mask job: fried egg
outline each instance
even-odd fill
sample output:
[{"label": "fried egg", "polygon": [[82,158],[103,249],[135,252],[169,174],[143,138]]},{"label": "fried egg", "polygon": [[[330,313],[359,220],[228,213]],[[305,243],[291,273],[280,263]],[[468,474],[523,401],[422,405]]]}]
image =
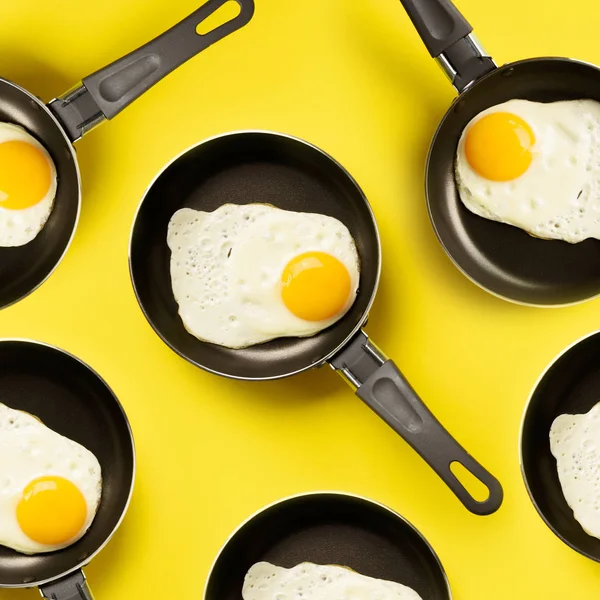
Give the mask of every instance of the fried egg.
[{"label": "fried egg", "polygon": [[44,147],[22,127],[8,123],[0,123],[0,246],[5,247],[25,245],[33,240],[45,225],[51,213],[57,189],[56,168],[50,156]]},{"label": "fried egg", "polygon": [[315,564],[306,562],[289,569],[278,567],[266,562],[260,562],[253,565],[245,576],[242,592],[243,600],[295,600],[299,598],[303,600],[421,600],[419,594],[409,587],[395,582],[367,577],[345,567]]},{"label": "fried egg", "polygon": [[461,135],[457,151],[455,166],[455,177],[460,198],[468,210],[482,217],[519,227],[535,237],[577,243],[589,238],[600,239],[600,103],[593,100],[580,100],[540,103],[516,99],[488,108],[471,120]]},{"label": "fried egg", "polygon": [[50,552],[69,546],[83,536],[90,526],[99,506],[102,485],[101,468],[97,459],[91,452],[79,444],[49,429],[34,416],[8,407],[0,402],[0,544],[25,554],[33,554]]},{"label": "fried egg", "polygon": [[572,510],[575,518],[589,535],[600,539],[600,402],[585,414],[572,415],[568,414],[561,415],[554,420],[550,432],[550,443],[551,451],[557,462],[558,475],[565,499]]},{"label": "fried egg", "polygon": [[242,348],[284,336],[310,336],[328,327],[340,319],[350,308],[355,300],[359,281],[359,258],[354,241],[348,229],[337,219],[325,215],[292,212],[261,204],[238,205],[226,204],[211,213],[186,208],[178,210],[169,221],[167,240],[171,253],[170,270],[173,293],[179,307],[179,313],[187,331],[199,339],[231,348]]}]

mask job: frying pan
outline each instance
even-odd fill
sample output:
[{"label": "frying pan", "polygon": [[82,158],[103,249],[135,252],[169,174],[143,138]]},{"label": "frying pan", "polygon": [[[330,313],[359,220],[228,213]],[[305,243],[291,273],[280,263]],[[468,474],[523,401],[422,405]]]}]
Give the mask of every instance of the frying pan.
[{"label": "frying pan", "polygon": [[13,409],[26,411],[36,416],[51,429],[81,444],[95,454],[101,466],[103,483],[100,506],[91,527],[81,539],[69,547],[53,553],[26,556],[0,545],[0,587],[13,588],[39,586],[43,597],[58,600],[92,600],[82,569],[105,545],[119,526],[127,509],[133,489],[135,466],[134,442],[127,418],[120,403],[103,379],[86,364],[63,350],[38,342],[14,339],[0,341],[0,401]]},{"label": "frying pan", "polygon": [[468,122],[480,112],[494,105],[516,98],[542,102],[588,98],[600,101],[600,70],[594,65],[566,58],[537,58],[518,61],[498,68],[473,35],[472,28],[449,0],[400,0],[429,51],[446,73],[459,94],[442,120],[434,136],[428,155],[426,173],[426,191],[429,213],[436,234],[449,257],[466,276],[482,288],[501,298],[523,304],[542,306],[567,305],[600,295],[600,243],[591,239],[575,244],[554,240],[543,240],[532,237],[518,228],[484,219],[471,213],[460,201],[454,180],[454,159],[460,136]]},{"label": "frying pan", "polygon": [[397,582],[412,588],[423,598],[429,600],[451,600],[451,593],[444,569],[433,549],[421,534],[405,519],[390,509],[371,500],[354,495],[330,492],[322,492],[296,496],[279,501],[263,509],[251,517],[234,532],[216,558],[208,578],[203,600],[240,600],[244,577],[249,568],[258,561],[266,561],[281,567],[291,568],[303,562],[348,567],[363,575]]},{"label": "frying pan", "polygon": [[549,432],[554,419],[562,414],[586,414],[600,399],[600,332],[594,332],[576,342],[562,352],[549,366],[535,385],[524,413],[520,437],[520,451],[521,469],[527,490],[536,509],[549,528],[566,544],[583,555],[600,563],[600,540],[587,534],[576,520],[564,497],[558,477],[556,460],[550,451]]},{"label": "frying pan", "polygon": [[[265,380],[285,377],[328,363],[348,380],[358,395],[426,460],[469,510],[479,514],[490,514],[499,508],[503,495],[501,485],[456,442],[430,412],[392,361],[386,359],[362,330],[375,295],[380,273],[380,241],[375,219],[365,196],[348,172],[329,155],[302,140],[272,132],[248,131],[218,136],[192,147],[168,164],[149,187],[138,209],[130,239],[130,273],[139,304],[150,324],[167,345],[188,361],[212,373],[240,380]],[[337,218],[348,227],[356,243],[362,269],[358,295],[350,311],[336,324],[315,336],[307,338],[282,338],[241,350],[234,350],[199,341],[184,329],[172,291],[170,276],[170,251],[166,243],[167,225],[174,212],[183,206],[212,212],[224,203],[245,204],[258,201],[289,210],[324,214]],[[450,466],[453,462],[461,463],[489,489],[489,497],[483,503],[475,500],[452,473]]]},{"label": "frying pan", "polygon": [[196,34],[196,27],[229,0],[210,0],[168,31],[142,47],[87,77],[73,89],[46,105],[31,93],[11,82],[0,78],[0,120],[18,124],[24,127],[44,145],[52,157],[57,169],[58,185],[54,208],[46,225],[33,241],[21,247],[0,247],[0,308],[4,308],[28,295],[48,278],[66,253],[76,228],[81,204],[81,187],[79,170],[73,143],[104,120],[112,118],[165,76],[195,55],[248,23],[254,12],[254,0],[234,0],[242,9],[237,17],[203,35]]}]

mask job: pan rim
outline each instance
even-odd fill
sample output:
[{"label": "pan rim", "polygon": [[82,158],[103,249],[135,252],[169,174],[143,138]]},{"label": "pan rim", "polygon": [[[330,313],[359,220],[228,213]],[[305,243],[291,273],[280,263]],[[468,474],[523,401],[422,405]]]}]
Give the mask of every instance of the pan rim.
[{"label": "pan rim", "polygon": [[539,385],[557,361],[581,343],[588,339],[600,334],[600,329],[591,332],[580,337],[568,345],[551,359],[537,379],[531,390],[522,414],[518,439],[519,446],[518,451],[520,471],[529,498],[534,507],[541,518],[554,535],[566,545],[576,552],[595,562],[600,562],[600,558],[595,557],[584,551],[572,543],[559,532],[555,528],[548,520],[536,501],[532,492],[524,465],[523,458],[523,440],[525,421],[527,417],[533,397]]},{"label": "pan rim", "polygon": [[493,290],[480,282],[468,273],[458,262],[448,248],[442,237],[434,219],[432,211],[429,190],[429,175],[433,149],[435,143],[439,135],[440,131],[448,116],[458,102],[462,100],[462,96],[474,88],[481,82],[497,73],[522,64],[541,61],[568,62],[589,67],[600,72],[600,66],[590,62],[575,58],[556,56],[541,56],[527,58],[503,64],[471,83],[460,93],[455,97],[437,126],[430,142],[425,164],[425,195],[429,219],[437,239],[447,256],[458,270],[470,281],[482,290],[499,299],[521,306],[549,309],[561,308],[575,306],[595,299],[600,298],[600,292],[591,296],[563,303],[539,303],[520,300],[502,294]]},{"label": "pan rim", "polygon": [[15,342],[41,346],[45,347],[63,354],[79,363],[86,368],[97,378],[101,381],[112,396],[121,412],[128,431],[131,444],[133,461],[132,466],[132,473],[129,492],[124,508],[117,522],[112,530],[101,545],[91,554],[75,566],[57,576],[42,580],[19,584],[14,584],[0,585],[0,589],[32,588],[41,586],[63,578],[85,567],[108,543],[120,526],[127,512],[131,502],[134,487],[136,472],[136,456],[135,443],[130,423],[122,404],[112,389],[101,375],[87,363],[73,354],[59,347],[49,343],[29,338],[9,337],[2,337],[0,340],[0,345],[9,342]]},{"label": "pan rim", "polygon": [[[321,367],[347,346],[351,340],[362,328],[368,318],[369,313],[376,296],[380,281],[383,258],[380,233],[374,213],[366,195],[356,180],[346,168],[329,153],[315,145],[299,137],[289,134],[266,129],[240,129],[217,134],[201,140],[187,147],[172,158],[159,170],[146,188],[136,209],[130,231],[128,250],[128,262],[130,279],[138,305],[142,312],[147,322],[158,336],[172,351],[185,360],[206,372],[238,381],[272,381],[291,377],[314,368]],[[251,377],[228,374],[208,367],[190,358],[173,345],[155,326],[146,309],[139,295],[133,271],[132,258],[132,251],[134,231],[137,224],[140,211],[149,192],[157,181],[168,168],[187,153],[205,144],[224,138],[249,134],[257,134],[276,137],[283,137],[306,146],[322,155],[339,168],[362,197],[371,219],[375,233],[378,254],[379,258],[375,280],[369,301],[357,323],[343,341],[324,357],[308,365],[294,371],[273,376]],[[198,340],[197,343],[208,343]]]},{"label": "pan rim", "polygon": [[46,104],[23,87],[9,80],[0,77],[0,82],[5,83],[28,96],[30,100],[35,102],[54,122],[65,140],[70,151],[76,174],[78,194],[77,205],[77,211],[71,233],[63,252],[46,276],[32,288],[17,298],[6,304],[0,306],[0,310],[7,308],[21,301],[34,292],[46,282],[54,272],[65,257],[72,243],[80,220],[82,193],[82,187],[80,170],[74,146],[58,119],[54,116]]},{"label": "pan rim", "polygon": [[286,496],[277,500],[271,502],[263,506],[254,512],[240,523],[230,534],[219,549],[213,561],[207,574],[203,591],[202,600],[206,600],[207,590],[217,563],[226,548],[233,539],[244,527],[261,514],[277,506],[299,498],[326,496],[335,496],[349,498],[354,498],[382,509],[399,519],[417,534],[431,553],[442,574],[448,595],[448,599],[452,600],[452,592],[448,576],[442,563],[438,555],[430,543],[420,531],[405,517],[390,507],[374,499],[358,494],[337,490],[314,490],[316,491],[303,492]]}]

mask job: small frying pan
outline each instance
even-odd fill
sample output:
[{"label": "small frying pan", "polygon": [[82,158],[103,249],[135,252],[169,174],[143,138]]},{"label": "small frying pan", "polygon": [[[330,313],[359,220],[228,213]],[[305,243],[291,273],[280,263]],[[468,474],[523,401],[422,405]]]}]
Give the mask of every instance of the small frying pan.
[{"label": "small frying pan", "polygon": [[536,509],[549,528],[566,544],[583,555],[600,563],[600,540],[588,535],[574,517],[573,512],[566,502],[558,477],[556,460],[550,451],[549,432],[554,419],[562,414],[585,414],[600,401],[600,332],[595,332],[576,342],[561,353],[549,366],[535,385],[524,414],[520,437],[520,452],[521,468],[526,487]]},{"label": "small frying pan", "polygon": [[594,65],[566,58],[534,58],[511,63],[498,68],[472,34],[472,28],[449,0],[401,0],[404,6],[429,51],[446,73],[459,94],[441,122],[433,139],[427,160],[426,189],[429,212],[434,229],[447,254],[461,271],[477,285],[499,297],[522,304],[545,306],[565,305],[587,300],[600,294],[600,243],[591,239],[575,244],[554,240],[543,240],[532,237],[518,228],[484,219],[470,212],[461,202],[454,182],[454,161],[460,135],[470,120],[482,111],[494,105],[516,98],[542,102],[588,98],[600,101],[600,70]]},{"label": "small frying pan", "polygon": [[101,466],[103,483],[100,506],[91,527],[79,541],[65,549],[51,553],[28,556],[0,546],[0,588],[11,588],[39,586],[43,597],[55,600],[92,600],[82,569],[105,545],[119,526],[127,509],[133,489],[135,466],[134,442],[127,418],[120,403],[103,379],[88,366],[75,357],[57,348],[37,342],[22,340],[1,340],[0,345],[0,401],[13,409],[25,411],[37,417],[51,429],[79,443],[95,454]]},{"label": "small frying pan", "polygon": [[165,76],[204,49],[245,25],[251,19],[254,9],[254,0],[234,0],[241,8],[239,16],[203,35],[196,33],[196,27],[229,0],[209,0],[202,7],[168,31],[144,46],[89,76],[63,96],[50,102],[47,106],[31,93],[11,82],[0,78],[0,120],[22,125],[45,146],[55,163],[59,180],[55,205],[46,225],[33,241],[21,247],[0,247],[0,308],[6,307],[28,295],[50,276],[66,252],[76,229],[81,203],[81,187],[79,171],[73,143],[101,122],[112,118]]},{"label": "small frying pan", "polygon": [[[503,495],[501,485],[455,441],[426,407],[392,361],[386,359],[362,331],[378,285],[381,259],[379,235],[373,214],[365,196],[350,174],[329,155],[302,140],[277,133],[251,131],[227,134],[210,139],[191,148],[167,165],[150,186],[138,209],[130,240],[130,271],[137,299],[148,321],[165,343],[186,360],[212,373],[240,380],[265,380],[285,377],[328,363],[348,380],[358,395],[426,460],[469,510],[478,514],[490,514],[499,508]],[[356,300],[349,312],[333,326],[315,336],[307,338],[282,338],[241,350],[234,350],[199,341],[184,329],[172,291],[170,275],[170,251],[166,243],[167,225],[174,212],[183,207],[212,212],[224,203],[245,204],[257,201],[294,211],[320,213],[337,218],[348,227],[356,243],[362,267],[360,286]],[[461,463],[489,489],[489,497],[483,502],[476,501],[453,474],[449,466],[455,462]]]},{"label": "small frying pan", "polygon": [[411,587],[425,600],[450,600],[451,594],[447,577],[438,557],[423,536],[405,519],[390,509],[371,500],[350,494],[323,492],[296,496],[279,501],[263,509],[251,517],[234,532],[216,558],[208,578],[203,600],[240,600],[245,574],[254,563],[266,561],[281,567],[290,568],[304,562],[348,567],[363,575],[396,582]]}]

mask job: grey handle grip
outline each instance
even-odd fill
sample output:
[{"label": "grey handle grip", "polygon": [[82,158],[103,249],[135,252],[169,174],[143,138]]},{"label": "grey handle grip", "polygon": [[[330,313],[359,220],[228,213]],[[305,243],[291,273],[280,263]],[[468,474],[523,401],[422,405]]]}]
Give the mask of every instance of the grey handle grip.
[{"label": "grey handle grip", "polygon": [[83,79],[83,83],[107,119],[112,118],[165,76],[208,47],[244,26],[250,21],[254,12],[254,0],[234,0],[241,8],[239,15],[230,21],[203,35],[196,33],[197,26],[201,23],[229,0],[209,0],[192,14],[158,37],[136,50],[89,76]]},{"label": "grey handle grip", "polygon": [[[455,440],[428,409],[393,362],[389,359],[356,391],[357,395],[416,450],[469,510],[477,515],[488,515],[499,509],[503,499],[503,491],[500,483]],[[477,501],[468,491],[451,471],[450,466],[454,462],[458,462],[487,487],[490,496],[484,501]]]},{"label": "grey handle grip", "polygon": [[[331,362],[331,366],[343,375],[356,389],[356,394],[394,430],[416,450],[448,486],[468,510],[479,515],[488,515],[498,510],[503,500],[503,491],[499,481],[482,466],[454,439],[429,410],[394,363],[386,358],[369,340],[366,334],[361,331]],[[455,476],[450,467],[455,462],[459,463],[488,488],[488,498],[483,501],[476,500]]]},{"label": "grey handle grip", "polygon": [[472,27],[450,0],[400,0],[429,52],[432,57],[437,57],[449,47],[472,32]]},{"label": "grey handle grip", "polygon": [[[199,53],[247,24],[254,14],[254,0],[209,0],[202,6],[169,30],[138,49],[83,79],[81,85],[49,103],[49,107],[63,126],[72,141],[76,141],[105,119],[111,119],[164,77]],[[241,12],[233,19],[204,34],[197,33],[197,27],[223,5],[230,1],[237,2]]]},{"label": "grey handle grip", "polygon": [[70,575],[40,587],[41,596],[50,600],[95,600],[87,584],[84,573],[79,570]]}]

